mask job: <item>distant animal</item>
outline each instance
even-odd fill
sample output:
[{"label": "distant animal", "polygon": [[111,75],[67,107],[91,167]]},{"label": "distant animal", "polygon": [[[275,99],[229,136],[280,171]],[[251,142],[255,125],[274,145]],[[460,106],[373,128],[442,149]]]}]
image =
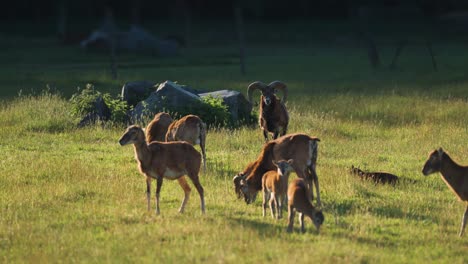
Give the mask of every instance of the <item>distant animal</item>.
[{"label": "distant animal", "polygon": [[435,150],[430,153],[428,158],[423,167],[422,172],[425,176],[433,173],[440,172],[443,180],[458,198],[459,200],[465,202],[466,208],[462,219],[461,226],[459,233],[459,237],[463,236],[466,223],[468,219],[468,166],[462,166],[453,161],[449,155],[441,148]]},{"label": "distant animal", "polygon": [[[260,90],[261,93],[259,109],[259,125],[263,133],[265,141],[269,140],[268,133],[273,134],[273,139],[286,135],[289,122],[289,115],[285,105],[288,92],[287,87],[283,82],[277,81],[272,82],[268,85],[258,81],[249,84],[247,93],[250,104],[253,104],[252,99],[254,90]],[[279,89],[283,92],[283,96],[281,100],[277,98],[276,93]]]},{"label": "distant animal", "polygon": [[145,131],[146,135],[146,141],[149,143],[153,141],[165,142],[166,136],[168,129],[168,128],[173,121],[172,117],[167,113],[163,112],[161,112],[156,114],[152,121],[148,124]]},{"label": "distant animal", "polygon": [[380,183],[381,184],[389,184],[394,185],[399,182],[399,177],[395,175],[389,173],[383,172],[365,172],[360,169],[359,168],[352,165],[350,171],[351,174],[359,176],[362,179],[366,180],[370,180],[376,183],[376,184]]},{"label": "distant animal", "polygon": [[294,223],[295,211],[299,212],[299,220],[300,224],[301,232],[305,232],[304,219],[304,215],[310,218],[314,224],[318,233],[320,230],[320,228],[324,221],[324,216],[321,210],[319,210],[313,206],[309,199],[309,190],[304,180],[299,178],[295,178],[289,185],[288,190],[288,223],[287,232],[292,232]]},{"label": "distant animal", "polygon": [[156,197],[156,213],[159,214],[160,210],[159,202],[160,198],[160,192],[164,178],[171,180],[178,179],[179,183],[183,189],[185,194],[179,212],[183,212],[190,195],[191,189],[183,176],[186,175],[191,179],[200,196],[202,213],[205,213],[204,191],[199,179],[199,171],[201,163],[201,155],[192,145],[186,142],[162,142],[154,141],[149,144],[145,141],[145,136],[143,130],[138,126],[133,125],[127,128],[125,132],[119,140],[119,144],[122,146],[130,144],[134,145],[135,158],[137,161],[139,170],[147,179],[147,201],[148,211],[150,211],[151,179],[153,178],[157,180]]},{"label": "distant animal", "polygon": [[245,202],[249,204],[255,201],[257,193],[262,189],[262,177],[268,171],[277,169],[272,161],[286,160],[293,159],[292,167],[299,178],[304,178],[311,191],[311,195],[310,199],[313,199],[313,193],[312,189],[315,184],[317,195],[317,205],[321,206],[318,176],[316,172],[316,164],[318,153],[318,145],[319,139],[315,137],[311,137],[305,134],[296,133],[283,136],[267,143],[263,147],[260,154],[255,161],[249,163],[243,171],[234,176],[233,181],[236,193],[239,198],[243,197]]},{"label": "distant animal", "polygon": [[293,170],[292,165],[293,161],[291,158],[289,161],[281,160],[277,162],[273,160],[272,163],[277,167],[276,171],[272,170],[267,172],[263,175],[262,181],[263,199],[263,216],[264,218],[268,200],[272,217],[278,219],[282,217],[283,202],[286,200],[287,194],[288,181],[290,172]]},{"label": "distant animal", "polygon": [[176,141],[185,141],[193,145],[200,145],[202,153],[203,167],[205,173],[206,169],[206,154],[205,149],[207,129],[206,125],[198,116],[194,115],[186,115],[180,119],[171,123],[166,134],[165,138],[167,142]]}]

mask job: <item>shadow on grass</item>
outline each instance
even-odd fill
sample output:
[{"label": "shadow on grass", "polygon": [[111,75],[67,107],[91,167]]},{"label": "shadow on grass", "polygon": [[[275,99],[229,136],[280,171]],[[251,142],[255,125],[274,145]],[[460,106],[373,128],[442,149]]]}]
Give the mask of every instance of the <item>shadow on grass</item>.
[{"label": "shadow on grass", "polygon": [[357,243],[358,244],[363,244],[374,247],[383,248],[393,248],[397,249],[399,245],[397,238],[396,240],[397,234],[393,233],[383,234],[380,235],[375,237],[371,237],[367,236],[365,237],[357,235],[352,233],[346,232],[336,232],[332,233],[332,238],[342,239],[344,238]]},{"label": "shadow on grass", "polygon": [[277,237],[278,233],[286,232],[286,223],[284,219],[280,219],[282,224],[284,220],[284,226],[278,226],[273,223],[269,223],[269,220],[265,219],[259,220],[255,220],[238,217],[233,217],[231,216],[226,218],[230,225],[236,225],[240,227],[249,229],[255,231],[259,235],[267,237]]}]

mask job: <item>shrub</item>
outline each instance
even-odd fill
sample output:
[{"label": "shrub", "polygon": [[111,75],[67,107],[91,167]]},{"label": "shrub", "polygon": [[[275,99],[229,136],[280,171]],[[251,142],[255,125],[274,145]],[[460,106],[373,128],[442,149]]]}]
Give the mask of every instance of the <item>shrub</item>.
[{"label": "shrub", "polygon": [[81,90],[81,92],[79,87],[78,92],[72,95],[70,100],[71,106],[70,112],[72,116],[82,118],[88,114],[94,111],[94,102],[101,96],[108,107],[111,113],[111,121],[119,123],[124,123],[127,119],[127,112],[129,108],[126,102],[121,100],[120,97],[113,98],[109,93],[102,94],[101,92],[95,90],[93,84],[87,84],[85,89]]},{"label": "shrub", "polygon": [[201,103],[187,105],[182,108],[174,109],[169,106],[165,104],[164,97],[160,106],[164,111],[169,113],[174,119],[178,119],[186,115],[191,114],[199,116],[209,127],[223,127],[232,125],[231,117],[227,107],[221,98],[207,97],[203,97]]}]

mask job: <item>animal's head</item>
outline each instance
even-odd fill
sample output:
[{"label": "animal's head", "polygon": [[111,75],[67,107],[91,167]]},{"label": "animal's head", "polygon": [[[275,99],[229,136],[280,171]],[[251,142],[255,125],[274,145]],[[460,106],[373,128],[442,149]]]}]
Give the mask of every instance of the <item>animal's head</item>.
[{"label": "animal's head", "polygon": [[441,163],[444,152],[442,148],[438,148],[440,149],[435,150],[430,153],[428,158],[423,167],[422,172],[425,176],[437,172],[439,172],[441,168]]},{"label": "animal's head", "polygon": [[242,196],[241,186],[241,182],[245,177],[245,175],[241,173],[238,173],[235,177],[234,175],[233,181],[235,189],[235,194],[236,194],[238,199],[240,199]]},{"label": "animal's head", "polygon": [[322,211],[318,210],[320,211],[315,211],[313,215],[313,220],[312,218],[313,223],[315,226],[317,230],[318,233],[320,230],[321,225],[323,224],[324,220],[325,219],[323,214]]},{"label": "animal's head", "polygon": [[245,203],[249,204],[255,201],[257,193],[255,189],[250,187],[246,179],[246,175],[239,173],[233,178],[233,182],[235,187],[235,192],[237,195],[238,199],[242,198],[243,196]]},{"label": "animal's head", "polygon": [[119,144],[122,146],[129,144],[139,143],[137,142],[145,141],[145,137],[143,129],[138,126],[134,125],[130,126],[129,126],[119,140]]},{"label": "animal's head", "polygon": [[293,169],[292,165],[294,161],[293,159],[288,159],[290,160],[281,160],[277,162],[274,160],[272,160],[273,165],[275,165],[276,166],[278,170],[278,174],[283,175],[288,175]]},{"label": "animal's head", "polygon": [[360,175],[364,172],[357,167],[354,167],[354,165],[352,165],[349,171],[351,174],[356,175]]},{"label": "animal's head", "polygon": [[268,106],[272,103],[272,101],[277,99],[276,94],[279,90],[281,90],[283,94],[281,101],[285,104],[287,97],[287,87],[284,83],[279,81],[275,81],[266,86],[266,84],[259,81],[257,81],[252,83],[248,86],[248,88],[247,92],[249,101],[252,105],[252,101],[253,93],[256,90],[260,90],[262,97],[261,97],[264,104]]}]

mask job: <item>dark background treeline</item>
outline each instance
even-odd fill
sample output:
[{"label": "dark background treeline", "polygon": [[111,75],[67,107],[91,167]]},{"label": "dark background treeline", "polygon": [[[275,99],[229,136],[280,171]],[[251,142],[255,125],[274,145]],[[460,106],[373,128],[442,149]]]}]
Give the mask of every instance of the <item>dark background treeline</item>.
[{"label": "dark background treeline", "polygon": [[435,16],[453,11],[468,9],[468,1],[463,0],[367,0],[354,1],[350,0],[324,0],[320,1],[310,0],[240,0],[236,1],[230,0],[172,0],[168,1],[144,0],[136,0],[132,1],[124,0],[83,0],[79,1],[65,0],[14,0],[3,4],[2,20],[23,20],[42,21],[53,20],[61,12],[66,12],[69,19],[85,19],[103,16],[106,7],[112,10],[113,14],[122,19],[156,20],[160,18],[165,18],[188,14],[194,18],[231,18],[233,14],[233,7],[238,6],[242,8],[245,16],[257,19],[306,18],[316,17],[321,18],[347,19],[354,14],[359,7],[368,6],[382,8],[398,8],[404,5],[419,9],[424,16]]}]

